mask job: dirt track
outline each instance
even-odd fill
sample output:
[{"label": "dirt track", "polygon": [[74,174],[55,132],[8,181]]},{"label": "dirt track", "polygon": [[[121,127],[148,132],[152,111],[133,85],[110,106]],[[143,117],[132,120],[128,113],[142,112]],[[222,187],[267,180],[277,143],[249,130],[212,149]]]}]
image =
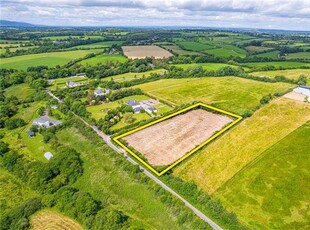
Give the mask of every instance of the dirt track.
[{"label": "dirt track", "polygon": [[229,123],[234,121],[230,118],[222,115],[216,114],[200,109],[182,114],[149,127],[132,134],[123,138],[132,147],[144,155],[150,164],[154,166],[162,166],[171,164],[191,150],[212,136],[215,132],[220,130]]},{"label": "dirt track", "polygon": [[140,58],[150,57],[159,58],[166,58],[174,55],[171,54],[171,53],[166,50],[161,48],[162,47],[154,46],[123,46],[122,48],[124,53],[127,57],[131,59]]}]

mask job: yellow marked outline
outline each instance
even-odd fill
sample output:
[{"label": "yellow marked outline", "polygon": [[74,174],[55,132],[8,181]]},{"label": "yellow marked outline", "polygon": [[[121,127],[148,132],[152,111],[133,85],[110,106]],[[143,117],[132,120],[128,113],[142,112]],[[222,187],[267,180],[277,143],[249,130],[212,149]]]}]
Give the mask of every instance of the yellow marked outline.
[{"label": "yellow marked outline", "polygon": [[[220,135],[240,121],[242,118],[241,116],[228,112],[224,110],[213,107],[203,103],[199,102],[186,108],[169,115],[154,121],[142,126],[130,131],[118,136],[114,137],[113,139],[117,144],[123,148],[138,160],[145,166],[155,174],[158,176],[162,175],[190,156],[208,143]],[[138,156],[126,146],[119,141],[119,139],[129,135],[133,133],[148,127],[165,120],[175,116],[199,106],[200,106],[219,112],[223,113],[232,117],[237,118],[237,119],[209,138],[201,144],[193,149],[164,170],[160,172],[156,171],[153,167]]]}]

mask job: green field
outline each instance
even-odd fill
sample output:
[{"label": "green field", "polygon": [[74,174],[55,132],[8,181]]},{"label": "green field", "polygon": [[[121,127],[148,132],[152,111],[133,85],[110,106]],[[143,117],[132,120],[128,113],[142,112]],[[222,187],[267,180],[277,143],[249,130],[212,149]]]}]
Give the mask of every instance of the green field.
[{"label": "green field", "polygon": [[120,82],[124,81],[128,81],[139,78],[148,77],[149,77],[151,73],[155,73],[160,74],[166,71],[163,69],[154,69],[156,70],[151,70],[149,71],[136,73],[134,72],[127,73],[111,76],[106,78],[102,78],[103,81],[113,79],[114,81],[118,81]]},{"label": "green field", "polygon": [[173,64],[173,66],[176,66],[180,68],[186,69],[190,67],[201,66],[202,66],[203,69],[211,71],[215,71],[223,67],[229,66],[234,68],[238,68],[238,66],[228,64],[220,63],[193,63],[191,64]]},{"label": "green field", "polygon": [[66,128],[57,133],[57,136],[62,143],[75,149],[80,153],[84,166],[84,171],[82,177],[78,179],[74,186],[86,192],[88,192],[96,199],[105,203],[107,202],[116,208],[122,211],[133,219],[131,222],[131,229],[193,229],[190,222],[185,223],[180,226],[176,224],[176,217],[179,215],[166,206],[160,201],[160,197],[151,190],[143,183],[134,179],[133,175],[130,175],[119,165],[115,161],[108,153],[115,154],[118,153],[111,153],[111,149],[105,145],[98,143],[98,139],[91,139],[84,136],[75,128]]},{"label": "green field", "polygon": [[201,55],[200,53],[186,50],[184,50],[178,46],[176,45],[164,45],[163,47],[169,51],[170,50],[174,53],[181,55]]},{"label": "green field", "polygon": [[294,85],[283,83],[268,83],[251,80],[235,77],[208,77],[206,78],[192,79],[194,78],[186,79],[169,79],[161,80],[136,86],[134,88],[140,88],[149,94],[161,99],[165,99],[178,104],[186,103],[190,103],[194,101],[202,101],[208,104],[211,104],[222,109],[236,113],[241,115],[250,110],[254,110],[260,103],[260,99],[265,95],[272,94],[278,92],[283,92],[291,88],[294,88]]},{"label": "green field", "polygon": [[29,67],[39,66],[44,65],[42,66],[54,67],[58,65],[63,65],[74,59],[85,57],[87,54],[94,53],[98,53],[102,51],[103,50],[97,49],[93,49],[95,50],[80,50],[76,51],[56,52],[36,54],[33,54],[18,56],[7,58],[1,58],[0,61],[0,67],[3,68],[9,68],[16,69],[25,70]]},{"label": "green field", "polygon": [[[131,96],[112,102],[109,103],[96,105],[87,107],[87,111],[91,112],[92,113],[92,117],[98,120],[106,115],[108,110],[114,109],[124,104],[125,104],[126,100],[133,99],[137,101],[141,101],[149,99],[149,97],[142,95],[134,95],[136,96]],[[136,113],[134,116],[137,115]]]},{"label": "green field", "polygon": [[244,48],[246,49],[246,50],[251,53],[256,52],[262,52],[272,49],[272,48],[261,46],[248,46]]},{"label": "green field", "polygon": [[42,39],[46,39],[54,41],[59,40],[67,40],[71,37],[73,39],[80,39],[85,40],[89,38],[92,39],[103,39],[103,36],[96,35],[94,36],[76,36],[72,35],[74,36],[47,36],[40,38]]},{"label": "green field", "polygon": [[296,62],[290,62],[284,61],[286,62],[257,62],[247,63],[243,63],[244,66],[251,67],[258,67],[258,68],[266,66],[273,66],[277,68],[281,67],[281,68],[285,69],[286,68],[299,68],[305,66],[310,67],[310,63]]},{"label": "green field", "polygon": [[308,59],[306,60],[310,59],[310,52],[300,52],[296,53],[291,53],[286,56],[286,59]]},{"label": "green field", "polygon": [[112,55],[106,54],[101,54],[94,57],[84,60],[83,60],[78,64],[87,65],[95,65],[101,63],[101,64],[105,64],[109,62],[118,63],[116,62],[123,63],[128,60],[127,59],[127,58],[119,54],[110,54]]},{"label": "green field", "polygon": [[11,86],[10,87],[5,89],[5,96],[16,96],[18,99],[23,100],[27,99],[28,98],[34,94],[35,90],[31,88],[25,83],[24,84],[20,84]]},{"label": "green field", "polygon": [[58,87],[63,88],[61,87],[66,87],[66,82],[68,81],[72,81],[81,83],[84,82],[86,83],[92,80],[89,79],[84,77],[80,77],[78,76],[76,77],[59,78],[58,78],[51,82],[50,83],[49,89],[54,90],[58,89],[56,88]]},{"label": "green field", "polygon": [[272,52],[268,52],[255,55],[257,57],[267,58],[271,58],[275,59],[279,57],[278,56],[280,52],[278,51],[270,51]]},{"label": "green field", "polygon": [[222,200],[225,206],[238,215],[239,219],[256,229],[310,229],[310,224],[309,214],[310,212],[309,200],[310,194],[310,184],[308,180],[310,177],[310,171],[309,167],[310,163],[309,153],[310,145],[310,122],[309,122],[289,134],[266,150],[257,158],[244,168],[227,183],[217,191],[216,196]]},{"label": "green field", "polygon": [[182,41],[175,43],[178,45],[182,48],[187,50],[196,51],[202,51],[214,48],[213,46],[206,44],[199,43],[197,42]]},{"label": "green field", "polygon": [[218,48],[205,51],[205,53],[209,54],[213,54],[214,56],[221,57],[228,57],[232,56],[236,57],[240,57],[244,58],[246,55],[246,51],[237,47],[233,46],[232,46],[227,45],[222,48]]},{"label": "green field", "polygon": [[285,76],[286,78],[295,80],[299,78],[302,75],[307,77],[309,82],[310,76],[310,69],[293,69],[289,70],[284,70],[266,71],[262,71],[249,73],[252,75],[257,76],[264,76],[268,77],[273,78],[277,76]]},{"label": "green field", "polygon": [[36,194],[36,193],[32,190],[26,186],[25,186],[23,182],[3,168],[0,168],[0,216],[2,217],[5,212],[21,204],[27,200],[37,195]]},{"label": "green field", "polygon": [[75,46],[69,49],[76,48],[89,48],[93,49],[100,48],[105,48],[110,47],[114,44],[118,45],[122,45],[123,43],[123,41],[107,41],[103,42],[100,42],[94,43],[83,45]]}]

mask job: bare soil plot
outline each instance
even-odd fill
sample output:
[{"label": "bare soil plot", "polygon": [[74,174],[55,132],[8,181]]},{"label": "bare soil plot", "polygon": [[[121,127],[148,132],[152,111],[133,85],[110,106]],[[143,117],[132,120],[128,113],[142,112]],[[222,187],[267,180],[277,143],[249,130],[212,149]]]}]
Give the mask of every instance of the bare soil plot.
[{"label": "bare soil plot", "polygon": [[122,48],[125,55],[129,58],[133,59],[138,58],[153,57],[159,59],[163,58],[167,58],[171,56],[173,56],[170,52],[160,47],[156,46],[123,46]]},{"label": "bare soil plot", "polygon": [[152,166],[162,166],[169,165],[173,163],[195,147],[201,144],[215,133],[215,132],[220,130],[228,124],[233,121],[233,119],[222,115],[212,113],[201,109],[197,109],[161,122],[134,133],[123,138],[128,144],[143,155]]},{"label": "bare soil plot", "polygon": [[305,95],[298,93],[294,92],[290,92],[284,95],[283,96],[283,97],[298,101],[304,102],[306,97]]},{"label": "bare soil plot", "polygon": [[70,218],[61,214],[48,210],[42,210],[35,214],[34,215],[31,219],[30,224],[31,222],[31,229],[34,230],[43,230],[41,229],[48,230],[83,230],[83,229],[80,224],[79,224]]}]

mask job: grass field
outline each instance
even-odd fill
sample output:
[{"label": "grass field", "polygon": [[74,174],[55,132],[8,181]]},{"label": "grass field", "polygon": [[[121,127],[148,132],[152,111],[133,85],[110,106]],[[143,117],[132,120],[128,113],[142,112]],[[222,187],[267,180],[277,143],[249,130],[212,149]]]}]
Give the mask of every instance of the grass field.
[{"label": "grass field", "polygon": [[175,64],[173,65],[181,68],[186,69],[190,67],[198,66],[202,66],[203,69],[211,71],[215,71],[219,69],[220,68],[228,66],[236,68],[238,68],[238,66],[228,64],[220,63],[194,63],[190,64]]},{"label": "grass field", "polygon": [[300,52],[296,53],[291,53],[286,56],[286,59],[310,59],[310,52]]},{"label": "grass field", "polygon": [[260,46],[249,46],[245,47],[246,50],[251,53],[256,52],[261,52],[266,51],[272,49],[272,48]]},{"label": "grass field", "polygon": [[[193,181],[202,189],[210,193],[214,193],[228,182],[245,167],[252,162],[265,151],[300,126],[310,119],[310,104],[305,103],[283,98],[278,98],[259,110],[250,118],[245,120],[227,132],[220,138],[213,142],[194,157],[179,167],[174,173],[183,179],[189,181]],[[261,196],[265,193],[260,190]]]},{"label": "grass field", "polygon": [[87,65],[95,65],[99,63],[104,64],[108,63],[109,62],[118,63],[116,62],[123,63],[127,60],[127,58],[119,54],[110,54],[112,55],[106,54],[102,54],[85,60],[83,60],[78,64]]},{"label": "grass field", "polygon": [[249,67],[259,67],[270,66],[274,66],[278,68],[280,67],[284,69],[287,68],[299,68],[305,66],[310,66],[310,63],[296,62],[290,62],[284,61],[286,62],[261,62],[245,63],[242,65]]},{"label": "grass field", "polygon": [[249,73],[252,75],[257,76],[264,76],[273,78],[277,76],[284,76],[287,78],[296,80],[297,79],[302,75],[306,76],[308,78],[308,82],[309,82],[310,76],[310,69],[293,69],[289,70],[285,70],[267,71],[262,71]]},{"label": "grass field", "polygon": [[77,76],[79,77],[74,77],[60,78],[54,79],[54,80],[50,82],[50,86],[48,88],[52,90],[56,90],[57,87],[64,88],[62,87],[66,87],[66,82],[68,81],[72,81],[82,83],[86,83],[92,80],[84,77]]},{"label": "grass field", "polygon": [[190,103],[194,101],[202,101],[208,104],[211,104],[219,108],[236,113],[241,115],[247,111],[252,110],[258,105],[261,98],[265,95],[272,94],[276,92],[283,92],[294,87],[294,85],[283,83],[268,83],[251,80],[235,77],[207,77],[209,78],[192,79],[166,79],[135,86],[135,88],[140,88],[144,91],[161,99],[166,99],[178,104],[186,103]]},{"label": "grass field", "polygon": [[215,47],[207,44],[204,44],[196,42],[185,41],[181,41],[176,43],[178,45],[182,48],[187,50],[196,51],[202,51],[214,48]]},{"label": "grass field", "polygon": [[240,57],[244,58],[246,55],[246,51],[234,46],[226,46],[222,48],[210,49],[212,50],[206,50],[205,53],[210,54],[212,54],[217,57],[228,57],[232,56],[236,57]]},{"label": "grass field", "polygon": [[40,38],[43,39],[48,39],[53,41],[60,40],[67,40],[71,37],[73,39],[80,39],[85,40],[89,38],[92,39],[101,39],[104,37],[102,36],[97,35],[91,36],[76,36],[72,35],[74,36],[47,36]]},{"label": "grass field", "polygon": [[107,153],[112,151],[110,148],[97,142],[97,140],[90,139],[84,136],[75,128],[67,128],[60,131],[57,135],[60,141],[64,144],[76,149],[81,155],[84,165],[84,171],[82,177],[80,177],[74,186],[86,192],[88,192],[96,199],[105,203],[108,201],[114,208],[121,210],[132,218],[131,225],[131,229],[191,229],[187,222],[181,227],[178,226],[175,219],[177,214],[175,213],[161,202],[159,197],[144,184],[134,180],[132,176],[130,175],[110,157]]},{"label": "grass field", "polygon": [[18,99],[23,100],[27,99],[28,98],[34,94],[35,90],[31,88],[25,83],[24,84],[20,84],[11,86],[5,89],[5,96],[16,96]]},{"label": "grass field", "polygon": [[271,58],[275,59],[279,57],[278,56],[280,52],[278,51],[270,51],[272,52],[268,52],[255,55],[256,57],[260,57],[265,58],[265,57],[267,58]]},{"label": "grass field", "polygon": [[106,115],[109,110],[113,109],[122,105],[125,104],[126,100],[133,99],[137,101],[141,101],[149,99],[149,97],[142,95],[136,95],[132,96],[126,97],[125,98],[112,102],[109,103],[96,105],[87,107],[87,111],[91,112],[92,113],[92,117],[98,120]]},{"label": "grass field", "polygon": [[23,182],[10,173],[6,170],[0,167],[0,216],[3,216],[4,213],[12,208],[13,208],[21,204],[27,200],[37,195],[36,194],[33,190],[32,190],[26,186],[25,186]]},{"label": "grass field", "polygon": [[310,184],[307,182],[310,177],[310,172],[309,168],[310,162],[309,154],[310,144],[310,121],[286,136],[266,150],[256,159],[243,169],[221,188],[217,191],[216,195],[220,198],[228,209],[235,212],[241,220],[254,229],[310,229],[310,224],[309,214],[310,212],[309,200],[310,194]]},{"label": "grass field", "polygon": [[120,82],[125,81],[129,81],[137,78],[148,77],[149,77],[151,73],[155,73],[160,74],[166,71],[163,69],[154,69],[156,70],[151,70],[149,71],[136,73],[134,72],[126,73],[112,76],[104,78],[102,78],[103,81],[113,79],[114,81],[118,81]]},{"label": "grass field", "polygon": [[39,66],[41,65],[50,67],[54,67],[58,65],[63,65],[74,59],[81,58],[91,53],[97,53],[103,51],[99,49],[96,49],[92,50],[80,50],[76,51],[56,52],[36,54],[33,54],[18,56],[7,58],[1,58],[0,61],[0,68],[8,68],[25,70],[29,67]]},{"label": "grass field", "polygon": [[176,45],[164,45],[164,48],[168,50],[170,50],[175,53],[181,55],[201,55],[200,53],[191,51],[183,50],[183,49]]},{"label": "grass field", "polygon": [[114,44],[118,45],[122,45],[123,43],[123,41],[107,41],[103,42],[99,42],[83,45],[75,46],[70,49],[75,48],[91,48],[89,49],[104,48],[110,47]]},{"label": "grass field", "polygon": [[30,222],[31,227],[29,228],[32,230],[44,230],[42,229],[49,230],[83,230],[84,228],[78,223],[72,219],[64,215],[54,211],[46,209],[44,209],[36,213],[31,217]]}]

